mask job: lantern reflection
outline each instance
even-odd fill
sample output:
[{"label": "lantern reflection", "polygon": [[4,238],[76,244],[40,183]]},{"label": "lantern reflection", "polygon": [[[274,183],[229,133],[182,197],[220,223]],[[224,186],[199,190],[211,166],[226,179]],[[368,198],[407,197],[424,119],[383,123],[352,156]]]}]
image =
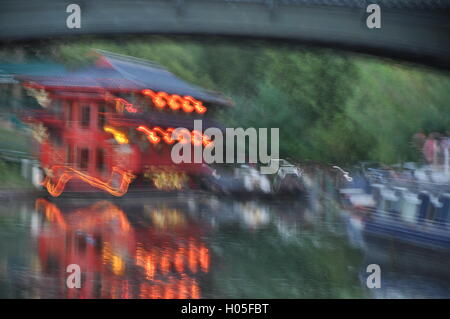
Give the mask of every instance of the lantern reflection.
[{"label": "lantern reflection", "polygon": [[[42,198],[35,201],[36,211],[41,214],[42,221],[38,237],[41,270],[44,276],[53,276],[59,283],[58,285],[67,298],[201,298],[199,279],[209,272],[210,262],[209,250],[199,237],[200,232],[196,225],[189,224],[180,210],[167,208],[153,208],[148,216],[148,225],[143,226],[142,221],[135,225],[131,223],[122,209],[109,201],[99,201],[81,208],[72,208],[67,204],[59,206]],[[80,289],[66,289],[66,266],[70,264],[78,264],[82,272],[82,284]]]}]

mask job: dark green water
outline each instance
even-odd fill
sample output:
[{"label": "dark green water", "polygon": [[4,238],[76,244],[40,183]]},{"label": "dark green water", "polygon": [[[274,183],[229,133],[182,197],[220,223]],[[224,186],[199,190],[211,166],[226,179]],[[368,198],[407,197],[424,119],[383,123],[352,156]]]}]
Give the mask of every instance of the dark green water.
[{"label": "dark green water", "polygon": [[[49,201],[42,199],[11,202],[5,202],[0,209],[0,298],[361,298],[384,297],[449,297],[448,280],[438,271],[437,275],[422,274],[410,269],[404,273],[397,260],[392,267],[392,248],[385,244],[377,245],[378,255],[371,256],[376,250],[363,243],[351,226],[352,222],[344,219],[333,202],[318,202],[314,204],[298,201],[271,202],[253,201],[234,201],[202,196],[179,195],[130,200],[67,200]],[[382,263],[382,289],[368,289],[365,283],[367,265],[374,258]],[[81,270],[81,288],[69,289],[66,284],[67,274],[66,267],[70,264],[78,264]]]}]

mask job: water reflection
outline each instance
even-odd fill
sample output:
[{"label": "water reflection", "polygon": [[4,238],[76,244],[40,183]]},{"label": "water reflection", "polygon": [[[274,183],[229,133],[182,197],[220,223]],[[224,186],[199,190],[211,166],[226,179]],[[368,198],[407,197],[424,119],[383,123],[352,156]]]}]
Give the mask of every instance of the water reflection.
[{"label": "water reflection", "polygon": [[[0,298],[33,298],[339,298],[448,296],[449,277],[440,269],[433,268],[430,259],[416,250],[407,255],[404,247],[395,247],[385,242],[375,244],[361,233],[361,223],[352,216],[343,219],[339,207],[322,198],[313,202],[297,201],[237,201],[221,199],[216,197],[179,194],[172,196],[127,200],[43,199],[19,202],[6,202],[0,209]],[[382,290],[371,290],[366,287],[366,268],[369,263],[379,263],[382,269]],[[68,289],[66,266],[75,263],[82,269],[81,289]],[[440,254],[441,265],[447,263]]]},{"label": "water reflection", "polygon": [[[32,202],[8,203],[0,210],[0,253],[2,262],[0,267],[0,296],[34,298],[209,298],[270,297],[274,298],[363,296],[365,292],[358,281],[358,253],[346,244],[340,227],[328,222],[322,225],[316,221],[307,203],[298,201],[284,202],[232,201],[206,196],[176,195],[178,196],[147,199],[100,201],[79,199],[49,200],[40,198]],[[70,264],[78,264],[82,271],[81,289],[67,289],[66,284],[67,274],[66,267]],[[328,262],[337,252],[340,262],[333,265]]]},{"label": "water reflection", "polygon": [[150,207],[144,204],[143,209],[148,220],[140,220],[148,225],[132,226],[124,211],[116,205],[108,201],[99,201],[81,208],[58,206],[44,199],[37,199],[35,205],[36,212],[44,217],[39,227],[37,238],[40,262],[43,274],[56,276],[59,280],[57,286],[64,287],[66,266],[70,264],[79,264],[84,275],[81,289],[63,289],[63,297],[95,298],[200,298],[201,294],[198,279],[202,274],[208,273],[210,260],[209,251],[200,238],[201,232],[195,225],[189,225],[180,210],[164,207]]},{"label": "water reflection", "polygon": [[[374,298],[450,298],[450,291],[448,288],[450,281],[450,253],[443,251],[426,249],[413,245],[394,241],[387,236],[376,236],[364,230],[365,222],[361,216],[345,211],[343,217],[346,225],[348,238],[351,245],[360,248],[364,256],[364,265],[375,264],[379,265],[382,271],[382,275],[381,280],[382,284],[380,289],[374,289],[372,292]],[[362,268],[359,276],[360,276],[361,283],[365,283],[367,275]]]}]

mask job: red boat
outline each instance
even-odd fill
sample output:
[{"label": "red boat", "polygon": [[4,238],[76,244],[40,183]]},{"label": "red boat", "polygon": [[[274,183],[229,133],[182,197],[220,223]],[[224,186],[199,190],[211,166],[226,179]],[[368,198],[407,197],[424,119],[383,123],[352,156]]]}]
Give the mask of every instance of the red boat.
[{"label": "red boat", "polygon": [[[203,128],[221,126],[212,120],[211,116],[217,108],[231,106],[231,101],[220,94],[207,91],[186,82],[159,66],[144,60],[97,50],[98,57],[94,65],[57,76],[17,76],[30,95],[34,96],[42,107],[40,110],[29,111],[21,117],[33,127],[33,132],[38,142],[38,156],[44,176],[42,184],[52,196],[58,196],[64,192],[80,192],[101,191],[116,196],[123,196],[129,189],[144,190],[153,188],[168,190],[199,187],[202,177],[213,172],[205,163],[175,164],[171,158],[171,149],[176,142],[185,142],[206,147],[214,141],[194,129],[194,120],[201,119]],[[174,128],[187,128],[190,137],[189,141],[172,135]]]}]

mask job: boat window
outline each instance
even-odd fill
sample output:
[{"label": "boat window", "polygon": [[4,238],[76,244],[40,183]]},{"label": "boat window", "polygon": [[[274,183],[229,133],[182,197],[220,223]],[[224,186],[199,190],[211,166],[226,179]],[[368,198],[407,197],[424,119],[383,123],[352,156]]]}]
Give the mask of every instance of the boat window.
[{"label": "boat window", "polygon": [[104,105],[100,105],[99,107],[98,116],[98,128],[102,130],[106,122],[105,113],[105,107]]},{"label": "boat window", "polygon": [[50,142],[55,146],[59,147],[63,145],[63,143],[61,133],[59,130],[53,129],[48,129],[48,133]]},{"label": "boat window", "polygon": [[99,148],[97,148],[96,160],[96,164],[97,170],[102,171],[105,169],[104,153],[103,149]]},{"label": "boat window", "polygon": [[73,107],[72,102],[67,102],[66,113],[66,115],[68,126],[70,126],[72,125],[73,117]]},{"label": "boat window", "polygon": [[55,115],[59,118],[61,118],[63,114],[63,110],[62,103],[60,100],[54,100],[52,104],[52,109]]},{"label": "boat window", "polygon": [[90,107],[88,106],[83,106],[81,110],[81,125],[84,129],[85,128],[89,127],[90,121]]},{"label": "boat window", "polygon": [[80,151],[79,165],[80,169],[87,169],[88,167],[89,154],[89,150],[86,148],[82,148]]},{"label": "boat window", "polygon": [[73,155],[72,148],[70,144],[67,145],[66,160],[67,164],[71,164],[73,160]]}]

